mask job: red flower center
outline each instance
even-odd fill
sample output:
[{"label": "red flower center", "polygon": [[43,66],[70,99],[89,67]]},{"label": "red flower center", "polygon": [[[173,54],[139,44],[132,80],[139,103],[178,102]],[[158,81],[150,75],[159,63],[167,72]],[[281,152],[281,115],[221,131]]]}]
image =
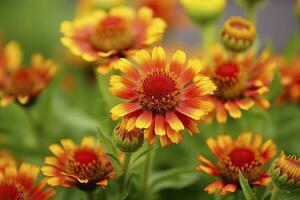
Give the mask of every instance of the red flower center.
[{"label": "red flower center", "polygon": [[34,79],[32,72],[28,69],[20,69],[12,75],[9,86],[9,92],[15,95],[30,95],[34,87]]},{"label": "red flower center", "polygon": [[13,185],[0,185],[0,199],[3,200],[25,200],[24,196],[25,198],[24,192],[20,189]]},{"label": "red flower center", "polygon": [[107,16],[106,18],[102,19],[96,27],[94,33],[92,34],[91,41],[94,47],[99,50],[103,51],[107,51],[114,50],[121,51],[127,49],[131,46],[132,46],[134,37],[133,31],[129,21],[127,19],[117,16]]},{"label": "red flower center", "polygon": [[227,62],[225,63],[220,64],[222,65],[217,66],[216,70],[216,74],[222,77],[227,77],[236,78],[239,72],[239,68],[235,63],[231,62]]},{"label": "red flower center", "polygon": [[165,73],[156,72],[148,76],[144,79],[143,79],[141,83],[140,100],[141,103],[146,109],[161,113],[174,109],[174,108],[177,104],[180,91],[178,87],[176,79],[170,75]]},{"label": "red flower center", "polygon": [[97,156],[94,152],[86,150],[81,150],[83,151],[79,151],[75,153],[75,160],[80,163],[86,165],[87,165],[92,162],[97,160]]},{"label": "red flower center", "polygon": [[254,153],[250,150],[246,149],[234,149],[229,155],[231,161],[234,166],[241,168],[241,167],[245,167],[246,165],[250,165],[255,159]]}]

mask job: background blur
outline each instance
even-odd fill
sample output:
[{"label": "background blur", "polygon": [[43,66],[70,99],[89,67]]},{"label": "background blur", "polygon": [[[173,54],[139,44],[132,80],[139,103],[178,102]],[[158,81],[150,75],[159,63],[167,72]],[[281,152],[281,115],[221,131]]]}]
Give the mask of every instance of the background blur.
[{"label": "background blur", "polygon": [[[57,142],[64,137],[69,137],[77,141],[84,135],[89,134],[96,135],[96,128],[99,124],[99,119],[103,119],[100,125],[111,124],[110,115],[103,108],[97,84],[88,72],[81,70],[66,60],[67,54],[60,42],[61,35],[59,31],[60,23],[64,20],[74,19],[76,7],[76,1],[72,0],[0,0],[0,30],[5,41],[16,40],[22,45],[24,57],[24,66],[28,64],[32,53],[41,52],[47,57],[51,57],[55,59],[60,69],[58,74],[50,86],[42,95],[32,113],[33,117],[38,128],[39,140],[35,140],[32,135],[33,130],[26,115],[18,105],[11,105],[6,108],[0,109],[0,148],[9,148],[18,159],[41,165],[43,161],[43,156],[50,154],[47,148],[50,143]],[[183,142],[166,149],[159,148],[156,158],[156,170],[166,171],[181,167],[189,167],[193,169],[197,162],[194,158],[200,153],[212,156],[205,144],[205,139],[209,136],[214,136],[220,131],[234,135],[244,131],[252,131],[263,134],[265,138],[273,138],[278,146],[278,150],[285,149],[287,153],[299,154],[300,150],[299,144],[300,138],[300,110],[298,105],[287,105],[283,108],[275,106],[266,112],[257,109],[250,113],[244,113],[242,117],[247,120],[230,120],[226,126],[221,128],[216,124],[202,126],[202,135],[191,137],[186,133]],[[278,54],[286,51],[286,46],[295,44],[293,38],[300,37],[300,27],[294,12],[295,0],[270,0],[270,3],[259,11],[258,22],[258,30],[263,46],[267,46]],[[164,184],[173,189],[162,190],[159,194],[160,199],[209,199],[208,195],[203,192],[203,187],[214,179],[201,173],[194,171],[189,174],[176,178]],[[183,24],[170,29],[166,36],[164,45],[170,46],[170,49],[183,48],[195,56],[201,54],[199,49],[201,38],[201,32],[181,14],[177,17]],[[218,24],[221,25],[228,16],[245,14],[243,9],[237,6],[233,0],[229,0],[225,14]],[[77,193],[72,190],[60,193],[55,199],[77,199]],[[299,199],[300,192],[282,198],[285,200]],[[40,146],[39,151],[34,150],[34,146]],[[178,6],[179,12],[182,12],[179,4]],[[110,133],[111,128],[105,130]]]}]

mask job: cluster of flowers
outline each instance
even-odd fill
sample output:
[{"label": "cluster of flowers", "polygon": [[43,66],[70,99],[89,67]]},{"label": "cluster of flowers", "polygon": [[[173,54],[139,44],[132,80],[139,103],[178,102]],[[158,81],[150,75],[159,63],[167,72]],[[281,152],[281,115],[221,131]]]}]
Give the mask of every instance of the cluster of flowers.
[{"label": "cluster of flowers", "polygon": [[[110,11],[99,10],[86,14],[71,21],[62,22],[61,31],[63,35],[61,41],[74,54],[86,61],[95,63],[98,73],[104,74],[112,70],[120,71],[111,76],[109,93],[126,100],[111,109],[111,119],[116,120],[121,118],[121,122],[116,128],[112,138],[122,152],[134,152],[140,148],[145,138],[150,145],[158,139],[163,147],[180,142],[184,136],[184,129],[192,135],[199,133],[198,124],[209,123],[215,117],[218,123],[226,123],[228,116],[236,119],[242,117],[242,110],[248,111],[256,104],[265,110],[271,105],[265,96],[272,81],[276,64],[280,64],[283,85],[286,89],[278,101],[282,102],[289,100],[300,103],[300,66],[298,57],[290,65],[280,58],[276,58],[265,49],[258,57],[250,49],[255,40],[256,35],[255,26],[252,22],[240,17],[231,17],[225,23],[221,32],[221,44],[212,45],[205,59],[188,59],[185,52],[178,50],[169,57],[162,47],[149,47],[154,43],[162,39],[166,25],[163,19],[153,16],[153,10],[143,7],[136,11],[132,7],[113,7]],[[45,158],[45,165],[40,171],[47,177],[37,184],[34,183],[40,168],[24,163],[20,165],[5,153],[0,158],[0,199],[48,199],[55,195],[55,189],[45,187],[46,182],[51,186],[76,186],[83,191],[92,191],[98,186],[106,186],[110,178],[116,177],[111,161],[93,137],[84,137],[79,145],[68,139],[61,139],[61,145],[55,143],[49,147],[54,156]],[[220,135],[215,138],[207,138],[207,145],[217,159],[216,165],[200,154],[197,159],[201,162],[195,169],[221,178],[204,188],[209,193],[217,192],[222,195],[235,191],[240,188],[239,181],[239,171],[249,181],[251,186],[262,185],[267,186],[272,179],[277,186],[287,190],[300,188],[300,160],[293,156],[287,156],[283,153],[275,160],[269,174],[265,168],[277,153],[277,148],[271,140],[264,141],[260,135],[244,132],[234,139],[229,135]],[[15,100],[22,105],[30,105],[48,85],[55,74],[57,68],[52,60],[45,60],[41,54],[33,55],[29,67],[21,68],[21,50],[16,42],[10,42],[0,47],[0,101],[2,107]],[[225,5],[224,1],[217,1],[216,8],[203,16],[194,11],[197,7],[188,0],[181,1],[190,17],[201,24],[208,20],[204,17],[209,16],[210,20],[219,16]]]}]

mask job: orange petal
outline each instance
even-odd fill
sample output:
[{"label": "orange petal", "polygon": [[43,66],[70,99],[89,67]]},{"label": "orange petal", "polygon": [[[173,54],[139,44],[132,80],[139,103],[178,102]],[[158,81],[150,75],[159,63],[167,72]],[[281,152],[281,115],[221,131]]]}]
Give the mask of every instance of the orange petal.
[{"label": "orange petal", "polygon": [[161,47],[154,47],[154,49],[152,51],[152,59],[154,62],[154,67],[160,69],[165,69],[166,65],[166,55],[164,49]]},{"label": "orange petal", "polygon": [[177,75],[178,75],[184,70],[184,66],[186,58],[186,54],[182,51],[181,50],[177,50],[173,55],[171,59],[170,67],[169,71],[175,73]]},{"label": "orange petal", "polygon": [[184,135],[180,132],[175,131],[172,129],[170,127],[167,123],[166,126],[166,130],[167,136],[172,142],[177,144],[182,140],[183,136]]},{"label": "orange petal", "polygon": [[203,163],[212,168],[216,168],[216,166],[210,161],[201,155],[200,154],[197,158],[197,160]]},{"label": "orange petal", "polygon": [[220,195],[225,195],[229,192],[232,193],[236,191],[237,187],[237,185],[235,184],[229,184],[225,185],[222,189],[221,188]]},{"label": "orange petal", "polygon": [[222,189],[224,185],[225,185],[223,181],[216,181],[212,183],[205,187],[204,191],[208,192],[208,194],[211,194],[215,192],[220,189]]},{"label": "orange petal", "polygon": [[118,69],[120,69],[128,78],[130,80],[134,82],[138,81],[139,79],[140,81],[140,75],[139,73],[135,68],[131,62],[126,59],[122,58],[120,60],[116,62],[114,66]]},{"label": "orange petal", "polygon": [[178,131],[182,130],[184,129],[184,125],[183,124],[180,120],[175,113],[176,112],[167,112],[166,115],[166,121],[170,126],[173,130]]},{"label": "orange petal", "polygon": [[203,119],[201,118],[207,114],[202,110],[193,108],[188,106],[189,105],[184,104],[184,102],[180,102],[178,106],[176,108],[177,111],[193,119],[198,120]]},{"label": "orange petal", "polygon": [[240,118],[241,116],[241,112],[239,108],[235,102],[231,101],[228,101],[224,104],[226,105],[224,105],[228,112],[230,116],[236,119],[236,118]]},{"label": "orange petal", "polygon": [[131,102],[127,103],[123,103],[116,106],[111,109],[111,113],[113,118],[113,120],[119,119],[117,118],[122,117],[137,110],[141,108],[140,104],[137,102]]},{"label": "orange petal", "polygon": [[197,165],[196,168],[196,170],[205,172],[206,173],[210,175],[216,176],[220,176],[220,175],[219,171],[213,168],[212,168],[205,166],[201,165]]},{"label": "orange petal", "polygon": [[152,122],[152,112],[151,112],[147,110],[145,111],[137,118],[136,123],[136,127],[141,129],[145,128],[149,128]]},{"label": "orange petal", "polygon": [[248,110],[254,105],[254,101],[253,101],[249,99],[238,99],[237,98],[236,103],[240,108],[244,110]]},{"label": "orange petal", "polygon": [[188,61],[188,65],[186,70],[185,70],[179,75],[179,79],[178,79],[182,86],[183,85],[184,85],[193,80],[193,79],[199,72],[202,68],[202,64],[200,60],[196,59],[192,59]]},{"label": "orange petal", "polygon": [[134,59],[140,67],[144,73],[148,73],[152,71],[153,69],[153,65],[150,54],[145,50],[143,49],[138,51],[137,51],[134,57]]},{"label": "orange petal", "polygon": [[165,124],[165,120],[164,116],[160,114],[156,114],[155,119],[155,129],[154,127],[155,133],[156,135],[160,135],[161,136],[166,135]]}]

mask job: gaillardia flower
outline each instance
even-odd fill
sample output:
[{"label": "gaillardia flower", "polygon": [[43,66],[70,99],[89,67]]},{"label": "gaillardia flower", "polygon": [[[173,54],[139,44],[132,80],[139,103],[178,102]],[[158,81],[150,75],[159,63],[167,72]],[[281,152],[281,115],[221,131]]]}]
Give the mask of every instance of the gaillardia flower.
[{"label": "gaillardia flower", "polygon": [[120,151],[125,152],[134,152],[138,150],[143,144],[144,140],[144,137],[141,129],[139,129],[135,128],[129,131],[126,128],[127,123],[126,120],[123,119],[121,123],[115,128],[113,135],[113,140],[116,145]]},{"label": "gaillardia flower", "polygon": [[21,68],[21,60],[22,54],[18,44],[14,42],[7,43],[5,54],[0,57],[0,106],[6,106],[11,102],[15,100],[22,105],[31,103],[47,86],[52,79],[56,71],[56,66],[53,61],[49,59],[45,60],[41,54],[33,54],[29,67],[25,68]]},{"label": "gaillardia flower", "polygon": [[36,179],[40,169],[36,166],[24,163],[20,165],[19,170],[15,165],[7,166],[4,171],[0,171],[0,199],[3,200],[46,200],[50,199],[54,196],[56,192],[53,188],[44,188],[46,183],[44,179],[36,184]]},{"label": "gaillardia flower", "polygon": [[207,72],[208,74],[217,86],[217,90],[214,96],[210,96],[215,105],[215,112],[218,123],[226,123],[228,113],[232,118],[240,118],[242,114],[240,109],[245,110],[249,110],[256,103],[261,107],[265,109],[269,107],[269,102],[262,96],[268,91],[268,87],[273,77],[273,73],[276,64],[269,53],[265,51],[256,59],[254,58],[254,54],[250,52],[232,57],[228,56],[220,46],[215,46],[216,48],[212,50],[213,63],[211,66],[207,66]]},{"label": "gaillardia flower", "polygon": [[97,186],[101,186],[107,185],[109,179],[114,177],[114,173],[110,159],[105,155],[103,149],[98,145],[93,137],[84,137],[79,145],[74,144],[72,140],[68,139],[62,139],[61,142],[62,147],[58,144],[54,144],[49,147],[50,151],[56,156],[52,157],[45,157],[45,164],[50,165],[42,167],[42,171],[44,175],[49,177],[47,183],[52,186],[55,186],[59,185],[64,187],[75,186],[82,190],[89,191],[93,190],[97,188]]},{"label": "gaillardia flower", "polygon": [[112,63],[121,57],[124,57],[131,54],[134,50],[149,46],[153,43],[159,41],[164,33],[165,25],[164,21],[159,18],[153,18],[151,9],[145,7],[141,8],[136,12],[132,9],[128,7],[116,7],[107,12],[101,9],[90,14],[76,19],[72,22],[66,21],[61,23],[61,32],[65,35],[61,40],[64,45],[70,48],[71,51],[76,55],[80,56],[87,61],[93,61],[102,60],[98,70],[101,73],[105,73],[112,67]]},{"label": "gaillardia flower", "polygon": [[275,160],[271,168],[271,174],[273,183],[274,183],[280,188],[284,190],[289,191],[299,190],[300,188],[300,159],[296,158],[296,156],[287,156],[282,152],[279,157]]},{"label": "gaillardia flower", "polygon": [[277,150],[271,139],[262,144],[262,137],[259,135],[254,135],[251,133],[241,133],[236,140],[233,140],[230,135],[219,135],[216,139],[210,138],[206,141],[208,146],[217,159],[217,164],[213,163],[201,155],[199,155],[197,159],[202,163],[195,168],[198,170],[214,176],[220,177],[221,179],[208,185],[205,189],[210,195],[215,192],[219,192],[222,196],[230,192],[235,192],[239,187],[239,170],[243,173],[244,177],[249,181],[252,186],[261,185],[266,185],[270,182],[270,178],[264,169],[264,165],[270,161],[276,154]]},{"label": "gaillardia flower", "polygon": [[126,129],[131,130],[135,128],[144,129],[144,134],[150,143],[154,142],[156,136],[159,136],[161,144],[164,146],[174,143],[179,143],[183,136],[181,132],[185,127],[192,134],[198,133],[198,127],[199,121],[203,119],[212,108],[213,106],[210,102],[203,99],[208,95],[212,95],[216,87],[208,77],[204,76],[196,76],[202,69],[202,63],[196,59],[191,59],[185,65],[186,57],[185,53],[179,50],[174,53],[170,61],[167,60],[164,50],[160,47],[155,47],[152,51],[152,56],[145,50],[139,50],[133,58],[139,68],[135,68],[134,64],[128,60],[124,59],[120,59],[115,66],[123,72],[122,76],[116,75],[112,76],[110,82],[111,86],[109,89],[111,93],[121,98],[128,100],[128,102],[120,104],[111,109],[113,121],[123,116],[127,121]]},{"label": "gaillardia flower", "polygon": [[225,23],[221,32],[221,40],[223,44],[227,49],[235,52],[239,52],[244,51],[247,49],[254,43],[256,35],[256,30],[255,26],[252,22],[245,19],[241,17],[235,16],[231,16]]}]

